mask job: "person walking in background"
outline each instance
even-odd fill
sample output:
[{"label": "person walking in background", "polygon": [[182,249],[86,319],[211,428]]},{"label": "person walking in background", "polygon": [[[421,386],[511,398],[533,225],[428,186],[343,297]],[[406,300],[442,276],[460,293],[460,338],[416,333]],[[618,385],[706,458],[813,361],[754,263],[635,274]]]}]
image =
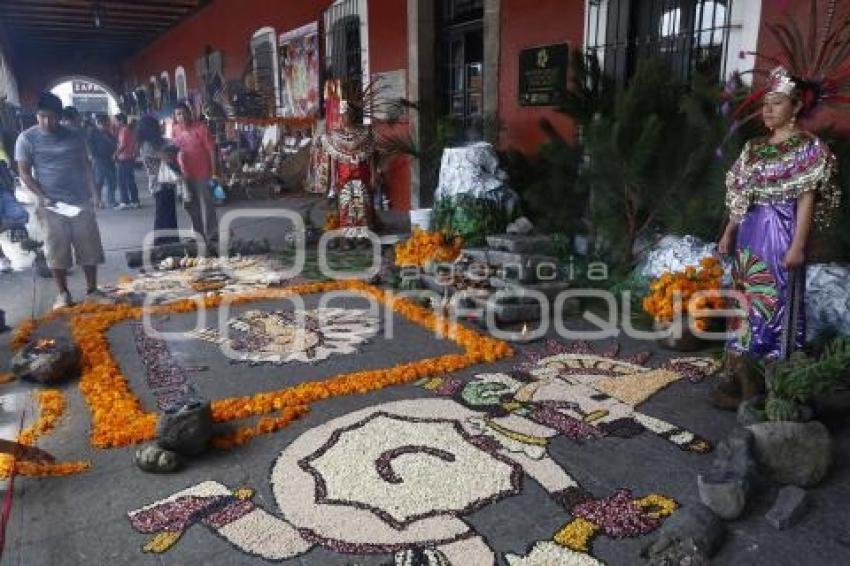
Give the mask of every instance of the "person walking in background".
[{"label": "person walking in background", "polygon": [[94,174],[95,186],[99,193],[106,187],[105,204],[109,207],[113,207],[117,204],[116,200],[117,184],[116,165],[114,159],[118,146],[117,138],[110,130],[108,117],[104,115],[99,115],[96,120],[96,128],[91,132],[89,140],[89,150],[91,155]]},{"label": "person walking in background", "polygon": [[97,300],[102,296],[97,287],[97,265],[104,262],[104,252],[93,206],[99,206],[100,198],[94,180],[84,141],[81,135],[59,124],[58,120],[62,109],[61,101],[55,95],[45,92],[40,95],[37,108],[37,124],[19,135],[15,147],[15,155],[21,180],[38,198],[37,212],[46,228],[45,251],[48,267],[52,270],[59,292],[53,308],[72,306],[73,301],[67,286],[67,270],[72,266],[72,250],[78,264],[82,265],[86,280],[88,300]]},{"label": "person walking in background", "polygon": [[[140,147],[140,152],[148,178],[149,188],[154,197],[155,204],[154,231],[176,231],[178,227],[176,212],[176,188],[178,182],[182,182],[179,166],[177,162],[178,148],[163,138],[162,131],[159,123],[153,116],[143,116],[138,123],[137,137]],[[160,245],[177,241],[176,234],[161,236],[157,233],[154,240],[154,245]]]},{"label": "person walking in background", "polygon": [[[11,160],[4,148],[3,140],[0,138],[0,233],[24,229],[29,218],[29,216],[25,209],[16,201],[14,193],[14,179],[11,169]],[[4,254],[2,247],[0,245],[0,273],[12,271],[12,263]],[[10,238],[13,242],[15,238]]]},{"label": "person walking in background", "polygon": [[83,134],[82,125],[82,120],[80,115],[76,108],[72,106],[67,106],[62,109],[60,120],[60,125],[61,125],[77,133]]},{"label": "person walking in background", "polygon": [[140,207],[137,185],[135,181],[134,170],[137,153],[137,146],[135,136],[128,124],[128,120],[126,114],[120,113],[115,116],[117,131],[117,148],[115,154],[118,172],[118,184],[122,202],[115,208],[122,209]]},{"label": "person walking in background", "polygon": [[191,221],[193,228],[207,243],[218,240],[218,220],[210,188],[210,182],[216,171],[215,143],[211,134],[206,125],[193,119],[192,110],[184,103],[178,103],[174,110],[174,124],[172,130],[172,139],[180,150],[178,161],[187,185],[186,197],[183,202]]}]

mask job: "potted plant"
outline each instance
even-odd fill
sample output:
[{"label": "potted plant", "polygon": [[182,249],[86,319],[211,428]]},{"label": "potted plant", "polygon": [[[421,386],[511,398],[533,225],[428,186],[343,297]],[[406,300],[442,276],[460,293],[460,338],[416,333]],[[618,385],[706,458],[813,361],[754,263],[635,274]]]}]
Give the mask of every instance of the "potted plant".
[{"label": "potted plant", "polygon": [[828,394],[840,384],[850,382],[850,336],[832,340],[818,358],[799,351],[793,354],[787,359],[765,365],[766,399],[741,407],[751,417],[766,419],[747,426],[754,434],[757,460],[769,476],[777,482],[805,487],[817,484],[827,475],[832,463],[832,445],[828,430],[822,423],[816,420],[810,405],[816,396]]},{"label": "potted plant", "polygon": [[815,397],[831,392],[839,383],[848,381],[849,377],[847,373],[850,368],[850,337],[841,337],[833,340],[827,345],[822,355],[816,359],[802,352],[796,352],[790,356],[789,360],[766,366],[765,380],[767,385],[768,393],[764,406],[765,416],[769,421],[799,421],[804,414],[805,410]]}]

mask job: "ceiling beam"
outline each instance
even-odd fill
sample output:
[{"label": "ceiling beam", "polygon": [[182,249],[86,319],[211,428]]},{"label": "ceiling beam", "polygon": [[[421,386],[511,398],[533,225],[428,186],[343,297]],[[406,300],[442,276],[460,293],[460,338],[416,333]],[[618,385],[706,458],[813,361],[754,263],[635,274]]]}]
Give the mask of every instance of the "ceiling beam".
[{"label": "ceiling beam", "polygon": [[[101,3],[101,7],[104,12],[149,12],[172,13],[178,15],[182,15],[196,8],[198,2],[181,2],[177,1],[171,2],[156,2],[150,1],[138,2],[110,1]],[[18,0],[15,4],[19,7],[29,7],[68,8],[94,11],[94,2],[90,0]]]},{"label": "ceiling beam", "polygon": [[44,42],[35,47],[27,49],[27,52],[46,54],[56,57],[73,57],[81,55],[90,55],[97,59],[108,59],[114,56],[116,51],[121,51],[137,49],[142,45],[130,42],[122,42],[106,41],[98,43],[89,43],[82,45],[69,41],[59,41],[52,44]]},{"label": "ceiling beam", "polygon": [[29,25],[16,26],[17,35],[31,35],[37,32],[63,32],[75,35],[86,36],[144,36],[157,35],[159,30],[151,29],[129,28],[83,28],[69,24]]},{"label": "ceiling beam", "polygon": [[[0,8],[0,17],[5,22],[10,24],[16,21],[77,21],[94,22],[94,14],[83,12],[68,12],[64,13],[46,12],[31,12],[17,8]],[[151,25],[170,25],[179,19],[178,17],[143,14],[135,15],[119,15],[107,13],[100,16],[101,22],[112,22]]]},{"label": "ceiling beam", "polygon": [[11,18],[0,16],[8,28],[14,29],[23,28],[48,28],[54,26],[72,27],[76,29],[97,31],[106,30],[119,30],[128,29],[133,30],[142,29],[154,31],[163,31],[171,25],[170,23],[116,22],[109,20],[101,20],[101,27],[96,27],[93,21],[89,20],[84,21],[80,20],[64,19],[45,19]]}]

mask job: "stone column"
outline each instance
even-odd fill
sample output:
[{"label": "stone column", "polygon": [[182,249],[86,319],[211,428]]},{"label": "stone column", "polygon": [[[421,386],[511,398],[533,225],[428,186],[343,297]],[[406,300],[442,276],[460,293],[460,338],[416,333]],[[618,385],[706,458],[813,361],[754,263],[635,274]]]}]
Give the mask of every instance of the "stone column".
[{"label": "stone column", "polygon": [[484,89],[483,100],[484,136],[485,140],[498,146],[499,86],[500,38],[501,27],[500,12],[501,0],[484,0],[484,11],[483,32],[484,38],[484,66],[483,71]]},{"label": "stone column", "polygon": [[[435,87],[437,81],[436,12],[435,0],[407,0],[408,12],[408,91],[410,100],[418,106],[419,110],[410,112],[410,127],[414,140],[419,147],[427,147],[433,143],[436,133],[435,127],[437,115],[438,97]],[[427,207],[432,203],[437,180],[426,163],[416,159],[411,159],[411,205],[413,209]]]}]

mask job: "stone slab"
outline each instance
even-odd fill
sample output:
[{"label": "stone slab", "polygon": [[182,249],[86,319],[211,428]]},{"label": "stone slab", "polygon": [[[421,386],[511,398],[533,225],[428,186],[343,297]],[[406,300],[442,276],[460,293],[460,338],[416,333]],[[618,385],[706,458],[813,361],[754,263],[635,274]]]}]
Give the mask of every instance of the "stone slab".
[{"label": "stone slab", "polygon": [[701,502],[713,511],[718,516],[726,520],[733,520],[738,518],[745,508],[749,489],[747,479],[733,474],[723,474],[711,472],[705,474],[698,474],[697,483]]},{"label": "stone slab", "polygon": [[486,237],[487,244],[491,249],[516,253],[530,253],[547,255],[551,255],[554,251],[554,245],[551,237],[542,235],[498,234],[500,235],[491,235]]},{"label": "stone slab", "polygon": [[777,498],[774,504],[765,516],[768,523],[778,530],[784,530],[792,526],[799,521],[800,517],[805,513],[809,500],[806,490],[795,486],[787,486],[779,490]]},{"label": "stone slab", "polygon": [[511,303],[501,302],[480,298],[471,299],[481,308],[485,310],[485,313],[492,310],[494,318],[497,322],[505,324],[530,321],[535,321],[541,319],[541,309],[540,304],[536,302],[526,303]]},{"label": "stone slab", "polygon": [[518,283],[505,280],[499,277],[490,277],[490,285],[497,289],[524,290],[536,291],[544,294],[550,302],[555,300],[558,295],[570,288],[570,284],[565,282],[557,281],[534,283]]},{"label": "stone slab", "polygon": [[[552,264],[557,270],[558,260],[553,256],[517,253],[477,248],[462,250],[461,255],[482,263],[502,269],[499,277],[510,279],[522,283],[538,282],[538,267],[542,264]],[[553,269],[548,269],[544,272],[547,276]]]}]

